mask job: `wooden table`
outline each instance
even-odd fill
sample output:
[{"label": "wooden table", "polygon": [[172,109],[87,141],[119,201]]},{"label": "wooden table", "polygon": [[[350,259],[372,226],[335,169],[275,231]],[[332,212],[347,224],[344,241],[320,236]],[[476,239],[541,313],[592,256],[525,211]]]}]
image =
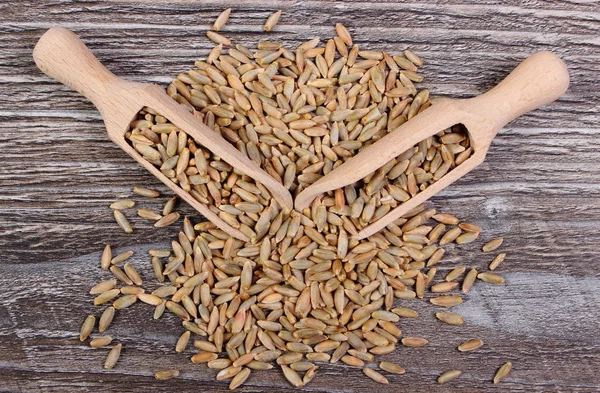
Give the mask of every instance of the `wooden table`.
[{"label": "wooden table", "polygon": [[[206,56],[212,45],[203,34],[224,7],[235,7],[224,34],[250,47],[260,39],[282,40],[290,47],[315,36],[331,38],[335,22],[344,22],[361,48],[385,49],[393,54],[410,47],[427,61],[422,70],[433,96],[469,97],[490,88],[531,52],[551,49],[566,61],[573,77],[570,90],[559,101],[514,121],[497,137],[484,165],[436,198],[430,205],[483,226],[485,238],[504,235],[508,258],[499,270],[507,278],[504,286],[478,284],[457,309],[468,322],[461,328],[439,325],[424,301],[408,302],[424,316],[401,324],[404,331],[432,338],[430,346],[419,349],[400,348],[386,358],[402,363],[408,373],[390,378],[392,385],[376,385],[358,370],[340,364],[323,365],[306,392],[363,392],[368,391],[455,392],[505,391],[515,392],[600,391],[600,230],[600,144],[599,139],[600,9],[597,2],[560,0],[552,1],[428,0],[405,4],[391,2],[275,1],[265,5],[248,1],[25,1],[0,2],[0,149],[3,161],[0,182],[0,392],[32,391],[55,392],[80,391],[227,391],[227,384],[214,381],[215,371],[188,362],[192,349],[178,355],[172,350],[181,328],[175,318],[167,314],[159,321],[152,320],[150,308],[138,305],[119,314],[110,332],[125,348],[117,368],[108,372],[102,368],[106,350],[92,350],[78,341],[78,330],[85,315],[99,310],[91,305],[90,286],[109,276],[98,268],[100,252],[107,241],[118,251],[134,250],[133,263],[152,281],[146,251],[152,247],[166,247],[179,229],[175,226],[159,230],[133,217],[134,234],[126,235],[116,227],[108,205],[117,198],[129,197],[132,185],[146,185],[165,192],[158,202],[136,198],[144,207],[157,208],[169,197],[167,189],[107,140],[99,114],[83,97],[44,76],[35,66],[30,55],[35,42],[47,28],[58,25],[73,29],[114,73],[133,80],[165,83],[192,66],[195,59]],[[449,248],[442,272],[458,264],[484,268],[493,256],[479,252],[480,242],[469,247]],[[252,375],[243,392],[280,392],[291,388],[277,369]],[[475,336],[484,339],[485,347],[471,354],[459,354],[454,346]],[[268,14],[281,7],[285,12],[276,30],[266,36],[261,27]],[[499,364],[511,360],[514,370],[502,384],[492,385],[490,381]],[[455,367],[464,371],[462,376],[450,384],[438,387],[434,381],[441,372]],[[165,368],[182,369],[180,378],[166,382],[155,382],[152,372]],[[185,205],[178,209],[197,222],[202,218]]]}]

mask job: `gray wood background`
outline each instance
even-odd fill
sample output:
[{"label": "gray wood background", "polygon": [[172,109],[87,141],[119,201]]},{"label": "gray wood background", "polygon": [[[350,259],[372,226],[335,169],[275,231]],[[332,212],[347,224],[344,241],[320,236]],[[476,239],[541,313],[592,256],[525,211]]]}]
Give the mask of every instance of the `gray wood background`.
[{"label": "gray wood background", "polygon": [[[86,292],[96,282],[109,276],[97,267],[103,243],[110,242],[117,251],[135,250],[133,261],[148,282],[153,282],[146,253],[150,247],[167,246],[178,228],[155,229],[129,213],[136,232],[127,236],[115,226],[108,205],[117,198],[129,197],[132,185],[149,185],[166,193],[159,202],[137,199],[141,205],[157,209],[169,196],[167,189],[107,140],[99,114],[83,97],[44,76],[35,66],[30,55],[35,42],[47,28],[59,25],[75,30],[113,73],[133,80],[166,83],[213,47],[203,34],[223,8],[235,7],[224,34],[249,46],[264,38],[282,40],[290,47],[315,36],[331,38],[335,22],[344,22],[361,48],[385,49],[394,54],[408,47],[425,58],[424,76],[432,94],[461,97],[478,94],[496,83],[529,54],[539,50],[552,50],[568,64],[572,79],[570,91],[557,102],[513,121],[496,139],[484,165],[433,200],[430,205],[481,225],[485,231],[479,243],[450,250],[441,270],[460,264],[483,268],[493,256],[477,251],[485,239],[504,235],[508,258],[499,270],[507,279],[506,286],[477,285],[457,309],[468,322],[462,327],[442,326],[433,319],[433,310],[422,301],[407,302],[424,316],[418,320],[401,323],[404,332],[431,338],[429,347],[414,349],[401,348],[383,358],[396,361],[407,369],[406,375],[392,376],[390,386],[376,385],[357,370],[340,364],[323,366],[306,392],[361,392],[374,390],[394,392],[475,392],[488,391],[533,392],[600,392],[600,141],[598,76],[600,72],[600,4],[596,1],[428,0],[409,3],[373,1],[144,1],[21,0],[0,2],[0,315],[0,392],[141,391],[227,391],[227,384],[214,382],[215,371],[189,363],[192,348],[180,355],[172,351],[181,327],[172,315],[153,322],[150,308],[138,305],[118,314],[110,334],[125,346],[118,368],[107,372],[102,366],[107,350],[92,350],[78,341],[79,326],[86,314],[97,311]],[[292,389],[277,370],[252,374],[243,392],[278,392]],[[459,354],[454,348],[459,342],[478,336],[486,346],[471,354]],[[499,386],[489,382],[499,364],[511,360],[514,372]],[[261,28],[266,17],[277,8],[285,10],[276,31],[265,35]],[[465,373],[449,385],[435,386],[435,377],[449,368],[461,368]],[[182,369],[180,378],[166,382],[154,381],[153,372],[170,367]],[[197,222],[202,218],[185,205],[178,208]]]}]

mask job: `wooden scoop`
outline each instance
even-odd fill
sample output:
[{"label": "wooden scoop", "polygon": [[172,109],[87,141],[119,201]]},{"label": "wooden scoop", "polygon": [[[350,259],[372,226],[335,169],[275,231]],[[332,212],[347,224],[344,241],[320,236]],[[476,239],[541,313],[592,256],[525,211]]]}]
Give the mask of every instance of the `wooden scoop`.
[{"label": "wooden scoop", "polygon": [[394,209],[382,218],[363,229],[354,237],[360,239],[372,235],[436,194],[463,176],[483,162],[493,139],[499,130],[512,120],[527,112],[554,101],[566,91],[569,85],[569,75],[565,64],[553,53],[542,51],[531,56],[524,61],[498,85],[480,96],[468,99],[440,99],[433,105],[375,143],[369,146],[340,166],[305,189],[295,199],[295,209],[300,210],[308,206],[314,198],[324,193],[356,182],[362,179],[419,142],[451,126],[461,123],[466,127],[474,153],[464,162],[453,169],[426,189]]},{"label": "wooden scoop", "polygon": [[200,203],[189,194],[162,174],[160,170],[146,160],[125,140],[124,136],[132,120],[143,107],[149,107],[157,111],[203,146],[237,169],[265,186],[280,205],[289,209],[293,209],[293,200],[288,190],[214,131],[206,126],[183,107],[167,95],[159,85],[130,82],[119,78],[106,69],[74,33],[64,28],[52,28],[43,35],[34,48],[33,55],[36,65],[47,75],[76,90],[90,100],[99,110],[104,120],[109,137],[126,152],[204,216],[227,233],[241,240],[248,241],[247,236],[223,221],[204,204]]}]

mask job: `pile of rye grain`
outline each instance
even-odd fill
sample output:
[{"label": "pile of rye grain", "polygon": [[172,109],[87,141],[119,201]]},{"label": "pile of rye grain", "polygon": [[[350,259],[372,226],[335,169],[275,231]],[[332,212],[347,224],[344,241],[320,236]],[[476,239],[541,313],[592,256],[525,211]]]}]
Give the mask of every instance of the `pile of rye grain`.
[{"label": "pile of rye grain", "polygon": [[[473,154],[467,132],[460,125],[444,130],[409,149],[361,181],[317,198],[310,207],[299,212],[281,208],[265,187],[219,158],[151,108],[145,108],[132,123],[126,138],[138,152],[184,190],[250,239],[247,243],[233,238],[207,221],[195,225],[185,216],[182,229],[170,250],[149,250],[156,279],[163,285],[147,294],[140,275],[128,260],[131,250],[115,256],[107,244],[100,263],[116,277],[93,286],[94,305],[114,302],[103,311],[97,328],[102,333],[108,329],[116,312],[139,301],[155,306],[155,320],[168,310],[181,318],[183,332],[174,350],[185,351],[191,339],[198,351],[190,360],[218,370],[217,379],[231,379],[230,388],[241,386],[254,370],[271,369],[274,361],[290,383],[299,388],[314,378],[321,362],[339,362],[362,369],[369,378],[381,383],[389,383],[384,373],[404,374],[402,366],[384,361],[374,368],[375,356],[392,352],[398,343],[411,348],[428,345],[428,338],[403,335],[397,324],[402,318],[418,318],[417,312],[401,305],[403,299],[422,298],[426,290],[438,295],[429,299],[434,306],[450,308],[463,302],[458,291],[467,292],[476,280],[497,284],[505,281],[498,274],[457,266],[441,280],[436,280],[436,264],[443,259],[445,243],[473,243],[482,231],[480,227],[421,206],[365,240],[353,238],[359,231],[432,184]],[[196,68],[180,75],[166,88],[169,95],[289,189],[293,196],[430,105],[429,93],[414,86],[423,79],[416,71],[423,61],[409,50],[395,57],[381,51],[360,50],[342,24],[335,25],[337,35],[320,48],[318,38],[305,42],[292,52],[276,42],[262,41],[254,52],[216,32],[226,23],[230,10],[222,12],[207,36],[217,44],[205,61],[196,61]],[[179,221],[173,197],[160,213],[142,208],[136,212],[159,228]],[[134,231],[123,212],[135,205],[133,200],[120,200],[111,205],[118,225],[127,233]],[[463,324],[461,315],[441,310],[435,316],[445,324]],[[84,342],[95,328],[95,316],[89,315],[82,326],[80,339]],[[109,353],[104,367],[115,367],[122,347],[119,343]],[[457,347],[459,351],[472,351],[484,345],[482,340],[471,339]],[[461,370],[448,370],[437,379],[444,384],[459,376]],[[92,347],[104,347],[113,341],[104,334],[90,341]],[[158,192],[136,186],[133,193],[152,198],[159,196]],[[485,253],[499,248],[503,239],[494,239],[482,246]],[[156,375],[157,380],[178,376],[179,370],[160,370]],[[265,30],[270,31],[279,20],[280,11],[267,19]],[[510,362],[500,368],[493,382],[509,374]],[[506,256],[499,253],[488,268],[493,271]]]}]

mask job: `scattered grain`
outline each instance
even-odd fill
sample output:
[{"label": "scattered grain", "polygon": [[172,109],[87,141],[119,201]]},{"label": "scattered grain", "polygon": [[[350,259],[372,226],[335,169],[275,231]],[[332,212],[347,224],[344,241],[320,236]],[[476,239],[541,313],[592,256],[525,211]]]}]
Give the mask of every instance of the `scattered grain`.
[{"label": "scattered grain", "polygon": [[378,367],[385,371],[396,374],[403,374],[405,373],[405,369],[398,365],[394,363],[385,361],[381,361]]},{"label": "scattered grain", "polygon": [[154,375],[155,379],[160,380],[168,380],[176,377],[179,376],[180,372],[179,370],[171,369],[167,370],[165,370],[157,371]]},{"label": "scattered grain", "polygon": [[504,238],[496,238],[498,239],[493,239],[487,242],[482,248],[482,252],[487,252],[495,250],[500,247],[500,246],[503,242]]},{"label": "scattered grain", "polygon": [[125,261],[126,260],[132,256],[134,252],[132,251],[127,251],[117,255],[113,258],[111,259],[110,263],[114,265],[118,264]]},{"label": "scattered grain", "polygon": [[170,225],[174,223],[178,220],[180,216],[178,212],[173,212],[163,217],[154,223],[154,227],[160,228],[161,227],[165,227]]},{"label": "scattered grain", "polygon": [[506,256],[506,253],[500,253],[502,254],[498,254],[492,261],[489,266],[490,271],[491,270],[495,270],[504,260]]},{"label": "scattered grain", "polygon": [[462,371],[458,370],[448,370],[442,374],[438,377],[437,382],[440,384],[444,384],[449,382],[455,379],[462,374]]},{"label": "scattered grain", "polygon": [[101,255],[101,268],[105,270],[109,269],[111,264],[112,254],[111,246],[107,243]]},{"label": "scattered grain", "polygon": [[231,46],[231,42],[229,39],[222,35],[214,31],[208,31],[206,32],[206,36],[212,41],[217,44],[223,44],[221,45]]},{"label": "scattered grain", "polygon": [[420,337],[403,337],[401,341],[402,345],[409,347],[420,347],[424,346],[428,344],[428,340],[425,339]]},{"label": "scattered grain", "polygon": [[467,232],[458,236],[455,240],[457,244],[465,244],[470,243],[477,239],[478,235],[479,237],[480,232]]},{"label": "scattered grain", "polygon": [[451,325],[461,325],[464,323],[464,319],[458,314],[450,312],[437,312],[436,314],[436,318],[443,322],[444,322]]},{"label": "scattered grain", "polygon": [[116,309],[121,309],[126,308],[134,304],[137,300],[137,295],[124,295],[113,302],[113,307]]},{"label": "scattered grain", "polygon": [[267,19],[264,25],[264,31],[271,31],[277,24],[279,20],[282,13],[282,10],[278,10],[278,11],[270,15]]},{"label": "scattered grain", "polygon": [[133,229],[127,219],[120,210],[113,210],[113,214],[116,221],[119,226],[127,233],[132,233]]},{"label": "scattered grain", "polygon": [[445,279],[448,283],[455,280],[459,277],[466,271],[466,267],[465,266],[461,266],[452,270],[446,275]]},{"label": "scattered grain", "polygon": [[504,278],[501,276],[497,274],[489,272],[482,272],[477,275],[477,278],[487,283],[498,284],[504,283]]},{"label": "scattered grain", "polygon": [[142,280],[139,274],[135,268],[128,262],[124,264],[123,269],[125,273],[134,284],[140,286],[142,285]]},{"label": "scattered grain", "polygon": [[502,380],[504,378],[510,373],[512,367],[512,363],[510,362],[506,362],[499,368],[495,375],[493,379],[493,383],[496,384]]},{"label": "scattered grain", "polygon": [[156,198],[160,196],[160,193],[157,191],[142,187],[134,186],[132,191],[134,192],[132,193],[138,194],[138,195],[150,198]]},{"label": "scattered grain", "polygon": [[163,216],[160,214],[149,209],[141,208],[137,210],[137,214],[138,216],[147,220],[155,221],[160,220]]},{"label": "scattered grain", "polygon": [[451,295],[449,296],[442,296],[430,299],[430,302],[435,305],[446,307],[452,307],[461,304],[463,300],[460,296],[457,296]]},{"label": "scattered grain", "polygon": [[104,364],[104,368],[107,369],[113,369],[115,366],[120,356],[122,348],[122,344],[119,343],[113,347],[107,356]]},{"label": "scattered grain", "polygon": [[115,289],[108,290],[98,295],[93,301],[94,305],[100,305],[105,303],[113,299],[118,296],[121,292],[120,289],[119,289],[113,288]]},{"label": "scattered grain", "polygon": [[352,46],[353,44],[352,39],[347,29],[343,24],[339,23],[338,22],[335,26],[336,33],[347,46]]},{"label": "scattered grain", "polygon": [[88,315],[84,321],[81,327],[80,334],[80,341],[84,341],[88,338],[92,331],[94,327],[96,319],[94,315]]},{"label": "scattered grain", "polygon": [[229,16],[231,12],[231,8],[228,8],[220,13],[220,14],[215,21],[213,25],[213,30],[215,31],[219,31],[227,22],[229,18]]},{"label": "scattered grain", "polygon": [[471,269],[465,276],[464,280],[463,278],[462,289],[463,293],[464,293],[468,292],[474,283],[477,277],[478,273],[476,269]]},{"label": "scattered grain", "polygon": [[249,368],[244,367],[233,377],[231,383],[230,381],[229,389],[231,390],[235,389],[240,386],[247,380],[250,375],[251,371]]},{"label": "scattered grain", "polygon": [[458,286],[458,282],[442,282],[431,286],[431,292],[436,293],[444,293],[452,291],[452,290]]},{"label": "scattered grain", "polygon": [[184,332],[179,338],[176,343],[175,350],[177,352],[182,352],[186,347],[188,343],[190,338],[191,333],[188,329],[188,331]]},{"label": "scattered grain", "polygon": [[105,309],[100,318],[99,323],[99,330],[101,333],[107,330],[111,323],[112,323],[115,313],[115,308],[111,306],[110,306]]},{"label": "scattered grain", "polygon": [[410,318],[416,318],[420,315],[414,310],[409,308],[403,307],[398,307],[400,308],[395,308],[391,310],[394,313],[401,317]]},{"label": "scattered grain", "polygon": [[[120,269],[116,265],[112,265],[109,269],[117,279],[127,285],[133,285],[133,281]],[[111,291],[106,291],[109,292]]]},{"label": "scattered grain", "polygon": [[110,206],[111,209],[115,209],[120,210],[130,208],[134,206],[135,202],[132,200],[126,199],[122,199],[124,200],[118,200],[112,203]]},{"label": "scattered grain", "polygon": [[103,347],[109,345],[112,341],[112,337],[111,337],[107,335],[106,336],[102,336],[95,338],[94,339],[90,341],[90,346],[93,348],[98,348]]},{"label": "scattered grain", "polygon": [[293,386],[297,387],[301,387],[303,386],[303,382],[298,373],[289,367],[285,365],[280,366],[285,377]]},{"label": "scattered grain", "polygon": [[117,283],[116,279],[110,279],[101,282],[95,285],[90,289],[89,294],[95,295],[98,294],[105,292],[114,288],[116,288],[115,287]]},{"label": "scattered grain", "polygon": [[470,340],[463,343],[458,346],[458,350],[462,352],[466,352],[475,350],[479,348],[484,344],[482,340],[480,339],[472,339],[474,340]]},{"label": "scattered grain", "polygon": [[368,367],[364,367],[366,368],[363,368],[363,373],[368,377],[374,381],[383,384],[389,384],[389,381],[383,375],[376,371]]}]

